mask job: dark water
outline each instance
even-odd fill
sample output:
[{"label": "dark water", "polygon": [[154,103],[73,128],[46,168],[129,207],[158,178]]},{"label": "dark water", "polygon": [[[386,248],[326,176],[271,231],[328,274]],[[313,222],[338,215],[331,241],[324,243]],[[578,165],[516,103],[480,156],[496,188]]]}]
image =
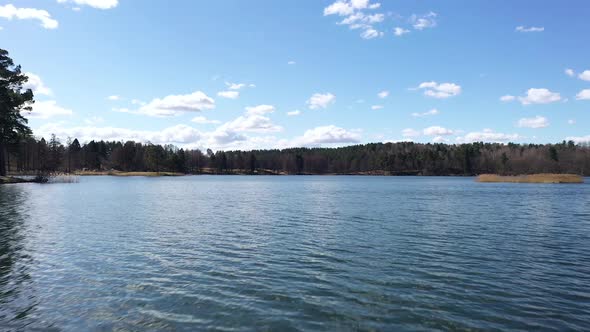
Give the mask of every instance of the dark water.
[{"label": "dark water", "polygon": [[0,330],[38,330],[75,331],[100,330],[172,331],[177,330],[333,330],[590,330],[590,182],[582,185],[480,184],[469,178],[323,177],[274,177],[202,176],[175,178],[132,178],[86,177],[76,184],[29,184],[0,186]]}]

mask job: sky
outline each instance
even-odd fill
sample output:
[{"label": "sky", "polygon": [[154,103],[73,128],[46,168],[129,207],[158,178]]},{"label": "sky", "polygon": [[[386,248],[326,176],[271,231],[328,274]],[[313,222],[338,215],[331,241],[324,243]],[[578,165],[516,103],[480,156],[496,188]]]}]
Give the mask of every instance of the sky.
[{"label": "sky", "polygon": [[93,140],[130,140],[213,150],[343,146],[362,143],[399,141],[459,143],[479,141],[509,143],[553,143],[568,140],[590,143],[590,3],[586,1],[460,1],[292,0],[270,1],[223,0],[209,1],[175,0],[0,0],[0,44],[30,77],[26,87],[35,90],[33,112],[25,114],[36,136],[76,137],[82,142]]}]

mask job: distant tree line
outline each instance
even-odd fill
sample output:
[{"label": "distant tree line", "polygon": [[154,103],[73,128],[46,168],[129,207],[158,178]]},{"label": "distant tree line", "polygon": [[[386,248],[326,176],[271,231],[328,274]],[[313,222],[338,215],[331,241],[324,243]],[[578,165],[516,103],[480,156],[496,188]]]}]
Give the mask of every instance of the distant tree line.
[{"label": "distant tree line", "polygon": [[62,142],[53,135],[48,141],[29,136],[7,145],[6,164],[8,171],[13,173],[58,172],[73,172],[82,170],[99,171],[117,170],[127,171],[177,172],[195,174],[206,173],[229,174],[235,173],[248,174],[374,174],[397,175],[472,175],[486,173],[511,174],[552,173],[572,173],[590,176],[590,145],[577,145],[570,141],[557,144],[518,144],[476,143],[455,145],[405,142],[397,143],[375,143],[336,148],[295,148],[279,150],[217,151],[178,148],[172,145],[157,145],[134,142],[92,141],[82,144],[76,138]]}]

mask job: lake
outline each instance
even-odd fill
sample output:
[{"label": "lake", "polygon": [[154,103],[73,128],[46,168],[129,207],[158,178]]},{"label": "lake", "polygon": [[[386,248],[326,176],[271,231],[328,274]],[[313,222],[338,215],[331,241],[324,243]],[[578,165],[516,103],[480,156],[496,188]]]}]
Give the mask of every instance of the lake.
[{"label": "lake", "polygon": [[0,186],[0,330],[53,330],[57,331],[120,330],[152,331],[237,330],[328,330],[333,331],[366,330],[396,331],[413,330],[590,330],[590,178],[582,185],[475,183],[473,178],[429,177],[289,176],[189,176],[153,178],[133,177],[84,177],[74,184],[24,184]]}]

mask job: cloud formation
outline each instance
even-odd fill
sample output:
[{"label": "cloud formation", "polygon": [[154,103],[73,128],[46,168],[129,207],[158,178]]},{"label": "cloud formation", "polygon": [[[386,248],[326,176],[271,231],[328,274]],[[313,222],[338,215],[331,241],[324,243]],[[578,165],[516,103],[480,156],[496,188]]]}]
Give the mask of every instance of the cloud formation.
[{"label": "cloud formation", "polygon": [[132,113],[145,114],[143,115],[162,117],[173,116],[178,115],[184,112],[198,112],[215,108],[215,101],[204,93],[200,91],[196,91],[192,93],[184,95],[170,95],[163,98],[156,98],[139,108],[139,110]]},{"label": "cloud formation", "polygon": [[590,81],[590,70],[586,70],[584,71],[578,75],[578,78],[585,81]]},{"label": "cloud formation", "polygon": [[513,101],[517,98],[516,97],[512,95],[505,95],[501,97],[500,96],[500,101],[504,102],[508,102]]},{"label": "cloud formation", "polygon": [[576,95],[576,99],[579,100],[590,100],[590,89],[583,89]]},{"label": "cloud formation", "polygon": [[115,8],[118,4],[118,0],[57,0],[58,3],[73,3],[77,5],[83,5],[92,7],[98,9],[108,9]]},{"label": "cloud formation", "polygon": [[47,101],[37,101],[32,105],[32,111],[30,112],[26,111],[22,114],[28,118],[46,119],[58,116],[69,116],[73,114],[72,110],[59,106],[55,100],[49,100]]},{"label": "cloud formation", "polygon": [[535,27],[533,26],[529,27],[521,26],[517,26],[515,30],[515,31],[520,32],[542,32],[544,31],[544,27]]},{"label": "cloud formation", "polygon": [[527,91],[526,96],[518,98],[520,102],[524,105],[537,104],[546,104],[559,101],[562,99],[559,93],[553,92],[547,89],[543,88],[532,88]]},{"label": "cloud formation", "polygon": [[363,31],[360,34],[361,38],[366,39],[371,39],[383,36],[384,32],[378,30],[373,26],[375,24],[383,22],[385,18],[385,14],[382,13],[368,14],[364,10],[373,10],[380,7],[380,3],[370,3],[370,0],[339,0],[326,7],[325,7],[323,12],[324,16],[334,15],[347,16],[336,24],[343,25],[348,25],[351,30],[361,29]]},{"label": "cloud formation", "polygon": [[462,87],[454,83],[443,83],[439,84],[433,80],[429,82],[424,82],[419,85],[418,89],[424,89],[424,95],[428,96],[433,98],[444,99],[456,96],[462,92]]},{"label": "cloud formation", "polygon": [[355,143],[360,142],[360,136],[358,133],[351,131],[332,125],[321,126],[305,131],[304,135],[293,140],[291,144],[293,146],[317,146],[323,144],[332,144]]},{"label": "cloud formation", "polygon": [[220,124],[221,122],[222,121],[214,120],[210,120],[203,116],[197,116],[190,120],[193,122],[199,124]]},{"label": "cloud formation", "polygon": [[52,95],[52,90],[46,86],[42,80],[38,75],[28,72],[24,73],[28,77],[28,81],[24,84],[23,85],[23,89],[30,89],[33,91],[34,95],[44,95],[48,96]]},{"label": "cloud formation", "polygon": [[384,91],[380,91],[377,95],[379,98],[383,99],[388,97],[390,93],[389,91],[385,90]]},{"label": "cloud formation", "polygon": [[414,117],[424,117],[428,116],[437,115],[441,113],[436,109],[432,109],[426,112],[420,113],[417,112],[410,114]]},{"label": "cloud formation", "polygon": [[220,97],[231,99],[237,99],[239,96],[239,91],[231,90],[227,91],[221,91],[216,94]]},{"label": "cloud formation", "polygon": [[423,15],[419,15],[413,14],[410,18],[410,22],[414,28],[414,29],[418,30],[422,30],[428,28],[432,28],[437,26],[436,18],[438,15],[434,12],[430,12],[428,13]]},{"label": "cloud formation", "polygon": [[6,4],[8,5],[0,6],[0,18],[5,18],[9,20],[15,19],[22,20],[38,20],[43,28],[48,29],[56,29],[59,24],[57,20],[53,19],[47,11],[34,8],[18,8],[11,4]]},{"label": "cloud formation", "polygon": [[262,115],[272,113],[277,109],[275,107],[271,105],[267,105],[263,104],[264,105],[259,105],[251,107],[247,107],[245,108],[247,116],[248,115]]},{"label": "cloud formation", "polygon": [[539,116],[535,116],[537,117],[529,118],[521,118],[518,122],[518,127],[527,128],[544,128],[549,126],[549,122],[546,117]]},{"label": "cloud formation", "polygon": [[517,140],[522,137],[517,134],[510,134],[500,133],[496,132],[491,129],[485,129],[480,132],[471,132],[461,137],[456,138],[457,142],[462,143],[485,142],[491,142],[504,143]]},{"label": "cloud formation", "polygon": [[336,98],[336,96],[331,93],[315,93],[307,100],[306,104],[307,104],[309,109],[315,110],[320,109],[324,109],[335,102]]},{"label": "cloud formation", "polygon": [[423,134],[427,136],[445,136],[452,135],[456,132],[455,131],[439,126],[433,126],[426,128],[423,130]]}]

